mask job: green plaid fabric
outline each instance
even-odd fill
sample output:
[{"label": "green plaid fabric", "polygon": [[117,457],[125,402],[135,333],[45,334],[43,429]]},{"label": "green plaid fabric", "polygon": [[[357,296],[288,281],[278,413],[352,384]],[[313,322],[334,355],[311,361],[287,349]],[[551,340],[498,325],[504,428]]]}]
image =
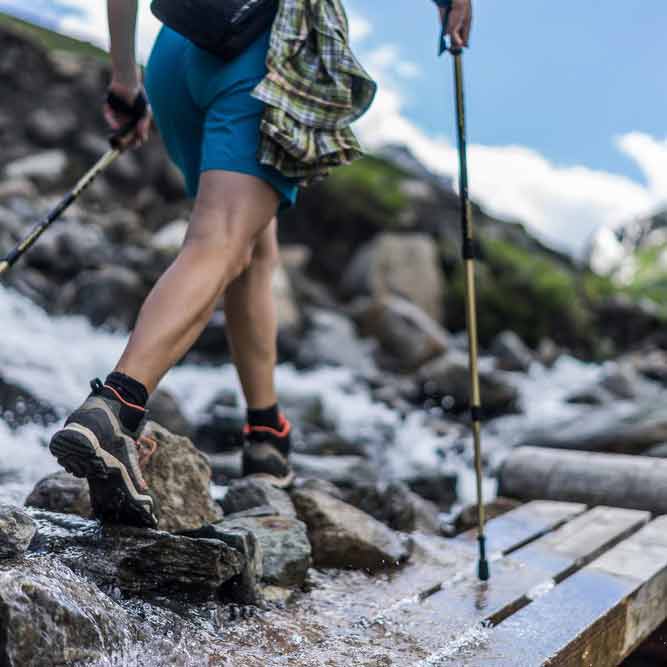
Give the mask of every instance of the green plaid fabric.
[{"label": "green plaid fabric", "polygon": [[378,87],[350,50],[348,21],[340,0],[282,0],[273,25],[267,59],[268,74],[253,91],[253,96],[267,104],[263,117],[258,158],[260,163],[273,166],[286,176],[298,178],[303,186],[324,177],[332,167],[348,163],[363,155],[359,142],[349,126],[370,107]]}]

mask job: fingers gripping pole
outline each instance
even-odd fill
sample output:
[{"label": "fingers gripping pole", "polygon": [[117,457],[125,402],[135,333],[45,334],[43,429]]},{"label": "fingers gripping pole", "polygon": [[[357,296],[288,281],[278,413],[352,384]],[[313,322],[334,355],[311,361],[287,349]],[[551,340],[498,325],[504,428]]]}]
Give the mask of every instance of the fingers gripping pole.
[{"label": "fingers gripping pole", "polygon": [[0,262],[0,276],[10,269],[34,244],[48,227],[59,218],[62,214],[96,178],[102,172],[122,153],[120,149],[111,149],[79,180],[75,186],[47,215],[43,220],[36,224],[24,239],[4,258]]},{"label": "fingers gripping pole", "polygon": [[478,577],[483,581],[489,580],[490,574],[488,562],[486,555],[485,516],[483,498],[481,450],[481,396],[479,378],[476,294],[475,281],[475,249],[472,216],[468,190],[467,157],[462,59],[461,50],[452,49],[454,66],[457,118],[457,130],[459,157],[459,184],[462,221],[462,246],[465,269],[465,285],[466,317],[469,346],[470,398],[475,465],[478,512],[478,530],[479,552]]}]

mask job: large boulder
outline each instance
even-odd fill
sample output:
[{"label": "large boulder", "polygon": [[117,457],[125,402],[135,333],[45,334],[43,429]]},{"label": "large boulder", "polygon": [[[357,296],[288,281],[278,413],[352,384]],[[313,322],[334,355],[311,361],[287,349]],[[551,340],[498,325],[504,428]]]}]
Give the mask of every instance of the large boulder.
[{"label": "large boulder", "polygon": [[394,566],[406,560],[409,554],[405,544],[400,537],[386,526],[370,516],[350,505],[320,492],[300,489],[294,492],[292,497],[298,513],[308,527],[308,535],[312,545],[314,564],[318,567],[364,569],[372,571]]},{"label": "large boulder", "polygon": [[394,296],[384,296],[372,301],[363,299],[356,302],[350,309],[362,335],[375,338],[381,346],[381,352],[378,356],[380,365],[389,370],[411,372],[430,360],[446,352],[448,345],[447,332],[424,311],[414,304],[402,298]]},{"label": "large boulder", "polygon": [[224,523],[224,529],[229,530],[243,528],[252,532],[261,547],[262,559],[262,579],[267,583],[282,587],[301,586],[304,582],[307,571],[311,564],[311,548],[304,523],[295,518],[282,516],[264,516],[262,517],[244,517],[227,519]]},{"label": "large boulder", "polygon": [[0,505],[0,559],[5,558],[11,558],[23,554],[28,548],[35,534],[37,527],[30,515],[20,508],[9,505]]},{"label": "large boulder", "polygon": [[414,233],[403,234],[389,233],[381,233],[357,252],[344,272],[341,288],[345,295],[353,297],[369,294],[374,300],[391,295],[397,295],[417,305],[438,323],[443,321],[444,290],[444,275],[440,266],[438,249],[435,241],[426,234]]},{"label": "large boulder", "polygon": [[149,460],[144,471],[145,480],[158,497],[161,509],[160,529],[172,531],[197,528],[206,523],[212,523],[222,518],[222,513],[219,506],[210,495],[211,467],[205,455],[195,448],[191,441],[184,437],[176,436],[154,422],[149,422],[144,433],[155,439],[158,445],[155,452]]}]

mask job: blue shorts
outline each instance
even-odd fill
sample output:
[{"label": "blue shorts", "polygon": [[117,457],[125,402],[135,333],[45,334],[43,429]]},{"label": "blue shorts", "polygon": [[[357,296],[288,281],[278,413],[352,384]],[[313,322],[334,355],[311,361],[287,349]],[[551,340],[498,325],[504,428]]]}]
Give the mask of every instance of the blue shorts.
[{"label": "blue shorts", "polygon": [[293,205],[296,199],[298,188],[296,180],[284,176],[274,168],[259,163],[256,156],[260,137],[259,130],[264,104],[249,94],[267,73],[265,62],[271,30],[264,33],[233,61],[227,62],[199,48],[171,29],[163,27],[153,48],[145,73],[145,85],[157,124],[170,157],[183,173],[188,194],[193,197],[197,195],[200,173],[209,170],[225,170],[253,175],[270,184],[279,193],[281,209]]}]

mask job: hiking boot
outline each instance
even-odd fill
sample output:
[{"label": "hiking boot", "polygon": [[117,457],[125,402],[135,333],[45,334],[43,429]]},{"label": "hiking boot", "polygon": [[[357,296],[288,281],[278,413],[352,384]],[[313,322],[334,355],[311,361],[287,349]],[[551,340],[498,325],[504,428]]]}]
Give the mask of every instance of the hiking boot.
[{"label": "hiking boot", "polygon": [[245,445],[243,450],[242,465],[242,475],[258,479],[264,479],[279,488],[287,488],[294,482],[294,474],[288,460],[291,444],[290,440],[291,424],[284,416],[280,415],[280,430],[262,426],[251,426],[246,424],[244,428]]},{"label": "hiking boot", "polygon": [[149,438],[139,437],[146,422],[147,413],[145,409],[124,401],[116,390],[97,379],[91,382],[92,392],[80,408],[70,415],[63,428],[54,435],[50,444],[50,450],[64,468],[75,476],[88,478],[91,499],[94,515],[104,521],[127,524],[135,526],[156,528],[159,520],[159,507],[156,497],[152,494],[143,478],[140,462],[145,463],[156,447],[156,443]]}]

